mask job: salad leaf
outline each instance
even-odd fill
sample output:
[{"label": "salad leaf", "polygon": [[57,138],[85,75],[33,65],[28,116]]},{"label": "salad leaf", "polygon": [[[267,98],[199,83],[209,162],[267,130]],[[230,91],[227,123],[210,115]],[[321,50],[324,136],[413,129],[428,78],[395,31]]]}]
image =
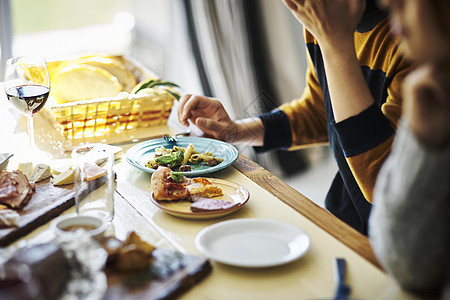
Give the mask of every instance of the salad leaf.
[{"label": "salad leaf", "polygon": [[157,157],[156,159],[155,157],[155,162],[156,162],[161,165],[165,166],[174,167],[179,165],[182,163],[184,156],[183,152],[180,148],[177,152],[172,152],[172,153]]}]

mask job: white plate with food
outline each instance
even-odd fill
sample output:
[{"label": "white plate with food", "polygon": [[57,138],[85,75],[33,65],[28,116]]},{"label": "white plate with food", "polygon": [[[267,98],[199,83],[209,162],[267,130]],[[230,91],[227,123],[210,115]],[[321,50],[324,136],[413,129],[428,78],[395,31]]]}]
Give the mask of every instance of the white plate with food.
[{"label": "white plate with food", "polygon": [[213,185],[220,188],[224,194],[210,198],[203,197],[192,200],[191,198],[167,201],[162,200],[162,201],[155,200],[155,194],[152,192],[150,201],[164,212],[170,215],[187,219],[209,219],[218,218],[232,213],[243,207],[249,199],[249,193],[247,189],[236,183],[225,180],[214,178],[204,178],[207,180]]},{"label": "white plate with food", "polygon": [[[177,142],[170,143],[163,139],[154,139],[140,143],[130,148],[126,154],[126,161],[135,167],[149,173],[153,173],[156,169],[155,164],[161,164],[167,166],[172,164],[171,168],[187,176],[198,176],[214,172],[225,168],[234,163],[237,159],[239,154],[237,149],[232,145],[222,141],[207,138],[195,137],[179,137]],[[181,159],[185,160],[189,170],[180,170],[179,168],[182,162]],[[187,155],[186,149],[188,149],[189,155]],[[182,154],[178,151],[181,150]]]},{"label": "white plate with food", "polygon": [[303,256],[308,250],[310,246],[310,239],[307,233],[301,229],[292,225],[277,221],[262,219],[237,219],[220,222],[207,227],[200,231],[195,240],[195,244],[197,248],[202,254],[208,258],[218,262],[234,266],[255,268],[264,267],[270,267],[288,263],[293,261]]}]

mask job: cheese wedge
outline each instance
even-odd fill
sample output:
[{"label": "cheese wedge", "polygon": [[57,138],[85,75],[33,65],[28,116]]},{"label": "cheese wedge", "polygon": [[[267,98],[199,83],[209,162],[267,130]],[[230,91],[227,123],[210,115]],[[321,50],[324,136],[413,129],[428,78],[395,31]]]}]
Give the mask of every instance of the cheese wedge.
[{"label": "cheese wedge", "polygon": [[34,166],[32,162],[23,162],[18,164],[18,170],[22,172],[27,178],[29,181],[30,179],[31,173],[33,172],[34,168]]},{"label": "cheese wedge", "polygon": [[87,162],[83,163],[82,168],[86,181],[90,181],[98,178],[106,174],[107,172],[106,170],[101,168],[97,165],[93,163],[85,163]]},{"label": "cheese wedge", "polygon": [[130,92],[137,83],[135,78],[132,72],[127,69],[123,64],[115,60],[108,58],[97,56],[89,57],[78,59],[77,62],[79,64],[84,64],[103,69],[107,71],[117,78],[119,82],[122,86],[125,91]]},{"label": "cheese wedge", "polygon": [[51,93],[58,103],[62,103],[96,98],[111,97],[117,96],[123,89],[117,78],[104,69],[84,64],[72,64],[61,68],[53,78]]},{"label": "cheese wedge", "polygon": [[54,159],[49,162],[49,163],[53,177],[55,177],[58,175],[59,175],[68,169],[73,168],[74,160],[71,158],[65,158],[61,159]]},{"label": "cheese wedge", "polygon": [[52,176],[51,170],[49,166],[45,164],[38,164],[34,169],[31,174],[28,181],[39,182],[48,178]]},{"label": "cheese wedge", "polygon": [[51,168],[51,170],[52,176],[56,176],[61,174],[62,173],[66,170],[68,169],[66,168]]},{"label": "cheese wedge", "polygon": [[67,170],[53,178],[52,182],[55,186],[71,184],[74,183],[75,176],[74,175],[74,170],[70,169],[67,169]]},{"label": "cheese wedge", "polygon": [[67,166],[52,166],[51,168],[51,172],[53,176],[54,177],[58,175],[59,175],[65,171],[69,169],[73,169],[72,168],[71,164],[70,166],[65,165]]}]

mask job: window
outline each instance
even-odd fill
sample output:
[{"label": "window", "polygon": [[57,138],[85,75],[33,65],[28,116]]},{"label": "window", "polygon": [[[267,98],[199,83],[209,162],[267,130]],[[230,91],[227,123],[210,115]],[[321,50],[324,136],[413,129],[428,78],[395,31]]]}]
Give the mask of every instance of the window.
[{"label": "window", "polygon": [[168,38],[171,34],[173,17],[172,10],[174,1],[160,0],[18,0],[11,1],[2,0],[0,7],[2,19],[1,29],[2,57],[2,66],[9,57],[14,56],[32,54],[43,56],[47,59],[90,53],[101,53],[125,55],[132,56],[159,75],[163,77],[167,70]]},{"label": "window", "polygon": [[128,1],[108,0],[42,0],[38,1],[28,0],[15,0],[10,2],[11,8],[12,40],[12,52],[13,56],[28,54],[42,55],[47,58],[90,52],[103,52],[126,53],[131,39],[131,31],[134,26],[134,17],[128,11]]}]

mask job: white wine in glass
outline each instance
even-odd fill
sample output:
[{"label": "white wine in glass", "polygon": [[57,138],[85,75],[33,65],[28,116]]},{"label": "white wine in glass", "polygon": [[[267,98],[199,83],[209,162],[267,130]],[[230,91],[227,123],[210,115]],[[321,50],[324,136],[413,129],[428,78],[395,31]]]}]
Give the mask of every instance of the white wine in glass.
[{"label": "white wine in glass", "polygon": [[8,99],[18,112],[26,116],[27,118],[29,141],[30,148],[35,148],[34,136],[33,115],[43,108],[49,95],[50,89],[50,82],[49,75],[46,63],[44,59],[40,57],[21,56],[8,59],[5,67],[4,84],[6,94]]}]

